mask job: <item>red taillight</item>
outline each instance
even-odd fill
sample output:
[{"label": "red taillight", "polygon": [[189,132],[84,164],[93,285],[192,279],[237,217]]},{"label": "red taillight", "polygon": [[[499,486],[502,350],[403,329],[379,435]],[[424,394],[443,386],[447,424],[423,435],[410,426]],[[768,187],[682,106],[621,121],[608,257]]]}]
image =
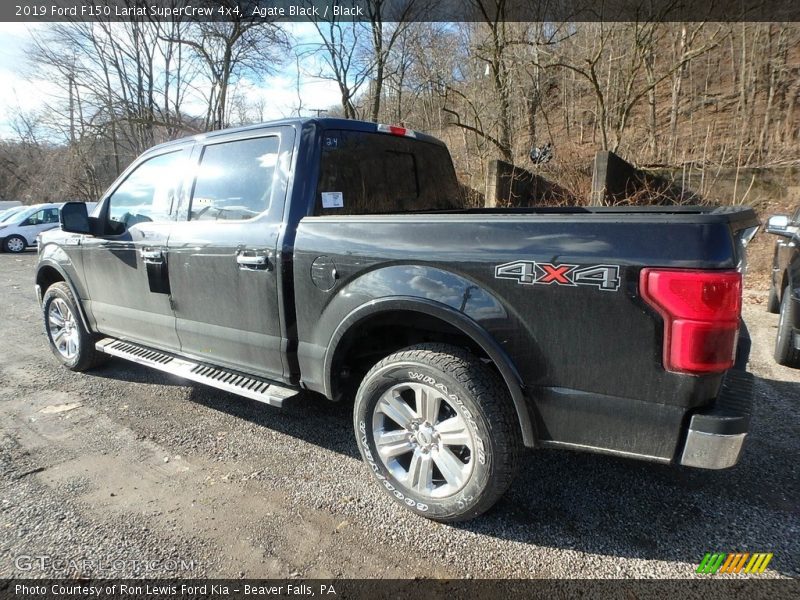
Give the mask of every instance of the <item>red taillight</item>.
[{"label": "red taillight", "polygon": [[410,137],[415,138],[417,134],[412,130],[397,126],[384,124],[380,124],[376,127],[379,132],[388,133],[398,136]]},{"label": "red taillight", "polygon": [[640,291],[642,298],[652,306],[662,315],[665,325],[663,360],[666,370],[699,374],[721,372],[733,366],[735,355],[741,310],[742,278],[738,271],[707,271],[693,270],[643,269],[640,278]]}]

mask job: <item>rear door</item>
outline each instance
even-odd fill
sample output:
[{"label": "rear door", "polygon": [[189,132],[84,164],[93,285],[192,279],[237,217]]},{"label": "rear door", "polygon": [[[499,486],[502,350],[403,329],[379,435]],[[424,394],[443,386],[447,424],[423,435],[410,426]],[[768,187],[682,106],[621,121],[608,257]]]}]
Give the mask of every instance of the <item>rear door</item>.
[{"label": "rear door", "polygon": [[211,139],[196,149],[192,162],[197,161],[197,175],[191,190],[180,210],[179,220],[169,240],[170,281],[178,335],[182,352],[202,360],[275,379],[283,378],[282,343],[278,303],[278,269],[276,263],[276,249],[282,221],[295,134],[292,127],[277,127]]},{"label": "rear door", "polygon": [[86,283],[90,300],[87,305],[101,333],[140,342],[165,350],[179,350],[179,345],[170,298],[168,264],[166,260],[167,241],[173,225],[186,172],[184,168],[190,152],[188,148],[167,150],[139,161],[118,182],[104,201],[98,216],[103,233],[96,236],[82,236],[81,241]]}]

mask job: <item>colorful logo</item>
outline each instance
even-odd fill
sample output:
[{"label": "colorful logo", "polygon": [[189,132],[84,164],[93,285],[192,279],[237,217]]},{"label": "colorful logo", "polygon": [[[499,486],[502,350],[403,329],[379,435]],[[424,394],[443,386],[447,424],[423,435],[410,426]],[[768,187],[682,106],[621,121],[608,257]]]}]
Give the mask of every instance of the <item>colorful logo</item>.
[{"label": "colorful logo", "polygon": [[698,573],[708,574],[723,573],[763,573],[773,557],[773,553],[706,553],[696,571]]}]

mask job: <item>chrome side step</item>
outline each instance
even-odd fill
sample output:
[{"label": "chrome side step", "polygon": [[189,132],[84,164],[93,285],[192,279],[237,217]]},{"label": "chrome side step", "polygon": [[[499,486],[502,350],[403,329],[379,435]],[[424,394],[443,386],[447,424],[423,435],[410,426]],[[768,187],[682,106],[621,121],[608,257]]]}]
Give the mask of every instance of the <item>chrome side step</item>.
[{"label": "chrome side step", "polygon": [[165,372],[277,407],[281,407],[285,400],[299,394],[297,390],[280,386],[266,380],[225,369],[195,362],[133,343],[112,338],[104,338],[96,343],[96,350]]}]

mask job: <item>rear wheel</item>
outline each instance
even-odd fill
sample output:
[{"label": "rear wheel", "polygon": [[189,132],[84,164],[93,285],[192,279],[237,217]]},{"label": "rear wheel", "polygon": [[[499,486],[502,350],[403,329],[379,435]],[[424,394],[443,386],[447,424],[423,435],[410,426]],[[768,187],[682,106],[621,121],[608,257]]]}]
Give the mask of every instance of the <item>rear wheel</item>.
[{"label": "rear wheel", "polygon": [[775,360],[780,364],[791,367],[800,367],[800,351],[794,347],[793,332],[793,325],[796,321],[795,315],[796,309],[796,302],[792,301],[790,288],[787,286],[783,291],[775,349]]},{"label": "rear wheel", "polygon": [[77,303],[67,283],[59,282],[48,287],[43,297],[43,312],[45,329],[52,352],[63,365],[73,371],[84,371],[107,361],[107,355],[99,352],[95,349],[95,336],[86,330],[81,319]]},{"label": "rear wheel", "polygon": [[22,237],[18,235],[13,235],[5,239],[4,245],[4,249],[9,252],[16,253],[20,253],[24,251],[27,246],[26,240]]},{"label": "rear wheel", "polygon": [[391,355],[373,367],[361,383],[355,400],[354,423],[362,456],[385,491],[396,501],[422,516],[441,521],[459,521],[475,517],[487,510],[502,496],[513,480],[522,448],[521,438],[515,412],[506,388],[495,373],[469,352],[456,347],[440,344],[419,344]]}]

